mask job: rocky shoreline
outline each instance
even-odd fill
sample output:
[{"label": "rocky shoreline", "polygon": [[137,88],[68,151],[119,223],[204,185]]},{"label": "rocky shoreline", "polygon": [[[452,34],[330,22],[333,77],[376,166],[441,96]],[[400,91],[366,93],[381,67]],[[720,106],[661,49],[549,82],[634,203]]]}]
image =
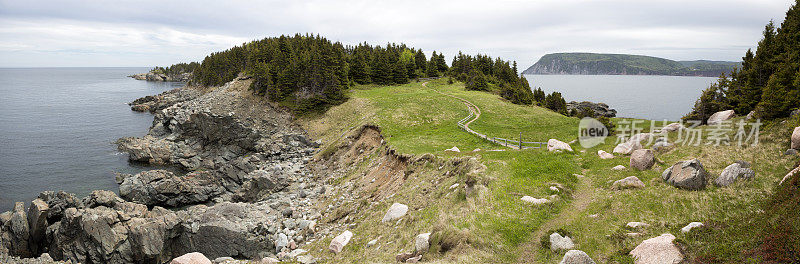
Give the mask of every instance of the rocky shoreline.
[{"label": "rocky shoreline", "polygon": [[81,200],[71,193],[45,191],[27,207],[19,201],[12,211],[0,214],[0,259],[10,262],[31,263],[51,263],[50,259],[84,263],[164,263],[189,252],[200,252],[211,259],[228,257],[238,259],[286,258],[303,243],[317,239],[316,221],[322,217],[319,209],[314,207],[314,200],[331,188],[319,182],[307,165],[321,143],[308,139],[304,130],[293,123],[291,115],[250,94],[248,90],[250,80],[240,78],[215,89],[185,87],[138,99],[131,104],[132,110],[154,112],[153,124],[146,136],[121,138],[117,142],[120,151],[128,153],[131,161],[175,167],[176,171],[152,170],[134,174],[118,174],[119,196],[112,191],[98,190]]},{"label": "rocky shoreline", "polygon": [[133,78],[137,80],[155,81],[162,82],[187,82],[191,79],[192,75],[191,73],[183,73],[170,75],[161,73],[147,72],[149,73],[145,73],[135,74],[127,77]]}]

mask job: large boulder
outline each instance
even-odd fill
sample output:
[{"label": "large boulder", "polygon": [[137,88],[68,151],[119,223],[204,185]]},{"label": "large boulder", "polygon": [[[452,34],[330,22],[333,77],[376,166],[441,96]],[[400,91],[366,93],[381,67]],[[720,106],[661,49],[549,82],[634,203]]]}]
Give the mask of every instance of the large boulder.
[{"label": "large boulder", "polygon": [[655,159],[654,152],[649,149],[639,149],[631,152],[630,163],[630,167],[635,168],[639,170],[647,170],[651,168],[655,163]]},{"label": "large boulder", "polygon": [[726,110],[724,111],[720,111],[713,114],[712,115],[712,116],[708,118],[707,123],[709,125],[716,125],[721,123],[721,122],[729,120],[736,116],[734,110]]},{"label": "large boulder", "polygon": [[548,152],[549,151],[565,151],[572,152],[573,150],[569,144],[555,139],[549,139],[547,143]]},{"label": "large boulder", "polygon": [[791,137],[791,148],[800,150],[800,126],[795,128]]},{"label": "large boulder", "polygon": [[731,184],[740,179],[751,179],[755,177],[755,172],[749,168],[748,164],[745,164],[737,162],[730,165],[725,168],[719,177],[714,180],[715,185],[720,186],[727,186]]},{"label": "large boulder", "polygon": [[662,179],[672,185],[679,188],[690,190],[704,190],[707,184],[708,173],[698,159],[691,160],[678,162],[665,170],[662,174]]},{"label": "large boulder", "polygon": [[623,179],[615,181],[612,185],[612,189],[620,190],[625,189],[640,189],[645,187],[645,185],[640,179],[635,176],[630,176]]},{"label": "large boulder", "polygon": [[393,221],[405,216],[408,211],[408,206],[404,204],[397,203],[393,203],[390,207],[385,214],[382,220],[380,220],[384,223]]},{"label": "large boulder", "polygon": [[595,263],[585,252],[578,250],[568,250],[562,259],[559,263],[560,264],[595,264]]},{"label": "large boulder", "polygon": [[216,179],[210,172],[204,171],[193,172],[183,176],[178,176],[171,172],[166,170],[149,170],[134,175],[124,174],[119,174],[116,181],[120,184],[119,188],[120,196],[126,200],[151,206],[155,205],[173,207],[195,204],[205,202],[225,191],[220,185],[214,183]]},{"label": "large boulder", "polygon": [[663,234],[663,235],[653,238],[645,240],[630,252],[634,259],[634,264],[676,264],[683,261],[683,255],[677,247],[672,243],[675,238],[672,234]]},{"label": "large boulder", "polygon": [[614,148],[612,152],[617,154],[626,155],[630,154],[634,151],[642,148],[641,142],[633,140],[635,141],[627,141],[619,144]]},{"label": "large boulder", "polygon": [[271,255],[275,247],[272,236],[267,236],[269,227],[280,227],[280,223],[275,220],[279,212],[271,210],[270,206],[264,203],[236,203],[222,202],[211,206],[199,205],[188,208],[185,212],[189,216],[182,224],[185,231],[181,234],[180,241],[176,246],[180,247],[180,251],[185,252],[197,251],[202,252],[208,257],[213,258],[228,256],[241,256],[248,259],[261,258]]}]

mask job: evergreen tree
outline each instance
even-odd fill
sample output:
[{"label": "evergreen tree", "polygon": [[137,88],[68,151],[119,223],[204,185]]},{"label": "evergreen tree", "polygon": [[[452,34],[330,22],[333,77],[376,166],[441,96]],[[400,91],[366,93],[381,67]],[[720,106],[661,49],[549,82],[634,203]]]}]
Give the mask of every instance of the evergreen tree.
[{"label": "evergreen tree", "polygon": [[560,92],[554,92],[546,96],[545,101],[545,107],[559,113],[566,115],[566,101],[564,100]]}]

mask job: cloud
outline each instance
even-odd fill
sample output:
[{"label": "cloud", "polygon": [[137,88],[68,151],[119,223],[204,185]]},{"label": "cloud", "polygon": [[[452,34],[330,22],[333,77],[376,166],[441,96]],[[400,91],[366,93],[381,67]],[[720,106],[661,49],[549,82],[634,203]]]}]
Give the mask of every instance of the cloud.
[{"label": "cloud", "polygon": [[429,51],[436,50],[451,56],[461,50],[467,53],[482,53],[519,61],[520,67],[524,68],[546,53],[572,51],[630,53],[682,59],[738,60],[746,49],[755,45],[765,24],[771,19],[781,21],[792,0],[675,1],[634,1],[622,0],[600,1],[545,0],[537,1],[373,1],[357,0],[335,1],[138,1],[0,1],[0,67],[23,66],[150,66],[200,60],[210,52],[223,50],[246,41],[280,34],[317,33],[345,44],[401,42]]}]

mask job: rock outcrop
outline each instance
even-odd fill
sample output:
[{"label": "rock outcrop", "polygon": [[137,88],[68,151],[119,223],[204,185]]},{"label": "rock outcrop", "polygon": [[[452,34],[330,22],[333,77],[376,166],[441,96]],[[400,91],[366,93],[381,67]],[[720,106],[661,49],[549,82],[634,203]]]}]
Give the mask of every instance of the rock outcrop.
[{"label": "rock outcrop", "polygon": [[607,117],[609,118],[616,117],[617,112],[615,109],[611,109],[607,104],[603,103],[594,103],[586,101],[581,102],[571,101],[566,104],[567,112],[570,113],[579,113],[583,111],[589,111],[592,113],[592,117]]},{"label": "rock outcrop", "polygon": [[172,207],[204,203],[215,199],[225,201],[254,201],[287,187],[286,181],[307,176],[305,165],[319,144],[308,139],[303,130],[293,123],[291,115],[271,105],[262,99],[244,95],[251,81],[242,77],[206,93],[190,87],[177,89],[155,97],[138,99],[133,105],[149,105],[143,108],[156,111],[153,124],[146,136],[121,138],[117,143],[120,151],[127,152],[130,160],[158,165],[170,165],[193,173],[179,175],[165,171],[142,172],[136,175],[120,175],[117,180],[121,185],[120,194],[124,198],[151,206],[156,205]]},{"label": "rock outcrop", "polygon": [[[69,195],[44,193],[34,201],[26,214],[22,203],[18,203],[13,212],[4,213],[0,235],[0,250],[16,256],[29,257],[47,253],[54,258],[84,263],[163,263],[188,252],[200,252],[211,258],[232,256],[240,258],[257,259],[275,255],[273,235],[287,233],[291,241],[303,241],[301,237],[310,235],[293,222],[303,221],[304,214],[294,214],[287,218],[268,202],[248,203],[236,203],[222,202],[210,206],[198,205],[175,211],[156,206],[151,209],[142,204],[125,201],[109,191],[94,191],[91,195],[75,203],[70,203],[56,197],[73,197]],[[59,216],[51,218],[45,217],[61,204],[65,205]]]},{"label": "rock outcrop", "polygon": [[662,179],[667,182],[676,187],[689,190],[704,190],[707,184],[708,173],[698,159],[691,160],[678,162],[669,168],[666,169],[662,174]]},{"label": "rock outcrop", "polygon": [[203,94],[200,90],[190,87],[182,88],[170,90],[157,95],[147,96],[137,99],[130,103],[131,109],[138,112],[147,112],[154,113],[176,104],[195,99],[201,96]]},{"label": "rock outcrop", "polygon": [[791,139],[791,148],[794,149],[800,150],[800,127],[795,127],[792,134]]},{"label": "rock outcrop", "polygon": [[185,72],[173,74],[169,74],[159,73],[151,71],[152,72],[136,74],[127,77],[133,78],[137,80],[141,80],[161,82],[187,82],[191,80],[192,74],[191,72]]}]

